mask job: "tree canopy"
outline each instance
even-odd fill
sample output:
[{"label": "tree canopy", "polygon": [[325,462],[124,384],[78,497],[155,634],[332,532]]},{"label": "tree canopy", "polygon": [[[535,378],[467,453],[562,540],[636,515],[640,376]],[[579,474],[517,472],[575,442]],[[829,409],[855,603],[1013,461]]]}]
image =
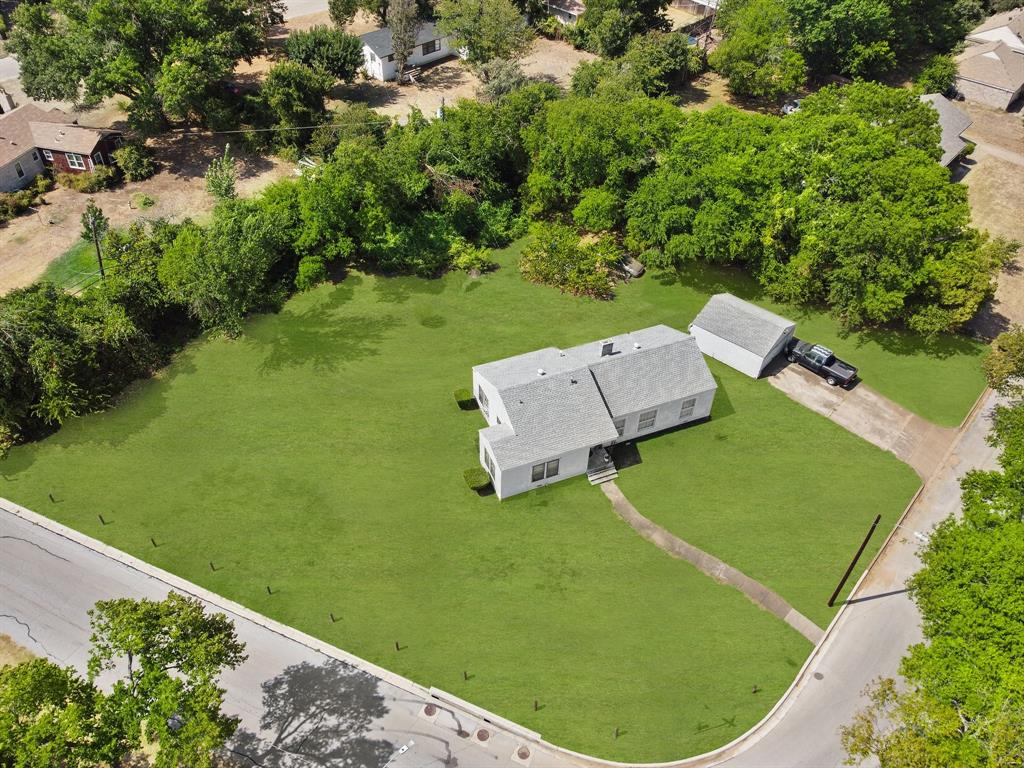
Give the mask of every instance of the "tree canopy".
[{"label": "tree canopy", "polygon": [[137,0],[129,4],[114,0],[54,0],[49,3],[22,3],[15,9],[8,49],[20,60],[22,84],[27,94],[34,99],[74,101],[90,108],[113,94],[129,98],[129,124],[143,135],[157,132],[167,119],[205,119],[218,113],[226,92],[221,82],[231,75],[239,59],[250,59],[264,49],[268,27],[283,18],[283,4],[276,0],[201,0],[185,3],[168,0]]},{"label": "tree canopy", "polygon": [[451,38],[452,47],[466,49],[468,61],[478,64],[496,59],[517,59],[528,51],[533,41],[533,33],[519,9],[509,0],[439,0],[436,10],[439,29]]},{"label": "tree canopy", "polygon": [[729,90],[739,95],[767,99],[777,99],[797,90],[804,83],[806,66],[802,55],[792,47],[790,16],[784,0],[751,0],[732,11],[721,15],[719,24],[726,36],[709,58],[710,65],[727,77]]}]

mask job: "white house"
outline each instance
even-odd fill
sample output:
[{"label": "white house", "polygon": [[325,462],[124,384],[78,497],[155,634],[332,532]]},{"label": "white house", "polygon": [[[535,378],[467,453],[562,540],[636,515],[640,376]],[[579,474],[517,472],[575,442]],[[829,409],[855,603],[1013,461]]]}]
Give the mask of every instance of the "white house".
[{"label": "white house", "polygon": [[1015,53],[1024,55],[1024,9],[1018,8],[994,15],[968,33],[966,37],[967,41],[981,44],[997,42],[1002,42]]},{"label": "white house", "polygon": [[546,6],[549,14],[558,19],[561,23],[571,25],[577,23],[586,9],[585,3],[581,0],[547,0]]},{"label": "white house", "polygon": [[664,325],[660,325],[563,350],[551,347],[473,367],[473,390],[488,426],[479,432],[479,460],[490,476],[499,499],[589,471],[593,481],[607,478],[610,461],[605,448],[614,444],[709,417],[717,386],[693,337]]},{"label": "white house", "polygon": [[[359,36],[363,44],[364,70],[369,77],[383,81],[395,80],[397,74],[390,27],[384,27]],[[407,67],[417,67],[436,62],[456,54],[449,44],[449,40],[438,30],[433,22],[423,22],[418,30],[414,49],[407,63]]]},{"label": "white house", "polygon": [[758,378],[767,366],[784,348],[795,332],[795,323],[730,294],[724,293],[712,296],[688,328],[703,353],[728,365],[753,378]]}]

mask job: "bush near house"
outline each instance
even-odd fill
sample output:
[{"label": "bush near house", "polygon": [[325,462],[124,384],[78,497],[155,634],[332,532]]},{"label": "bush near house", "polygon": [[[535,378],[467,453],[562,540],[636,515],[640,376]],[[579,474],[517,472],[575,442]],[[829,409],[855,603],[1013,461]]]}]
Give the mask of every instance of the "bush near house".
[{"label": "bush near house", "polygon": [[479,493],[486,489],[491,482],[491,479],[485,470],[478,466],[465,470],[463,473],[464,480],[470,489]]},{"label": "bush near house", "polygon": [[56,180],[59,185],[83,193],[95,193],[110,188],[115,185],[119,178],[117,170],[110,166],[98,166],[95,170],[78,173],[61,172],[56,175]]},{"label": "bush near house", "polygon": [[142,181],[153,176],[156,171],[156,164],[149,149],[142,143],[133,142],[123,145],[112,153],[118,167],[127,181],[133,182]]},{"label": "bush near house", "polygon": [[47,174],[39,174],[34,180],[30,187],[16,192],[0,193],[0,224],[5,223],[28,210],[40,197],[44,193],[53,188],[53,181]]}]

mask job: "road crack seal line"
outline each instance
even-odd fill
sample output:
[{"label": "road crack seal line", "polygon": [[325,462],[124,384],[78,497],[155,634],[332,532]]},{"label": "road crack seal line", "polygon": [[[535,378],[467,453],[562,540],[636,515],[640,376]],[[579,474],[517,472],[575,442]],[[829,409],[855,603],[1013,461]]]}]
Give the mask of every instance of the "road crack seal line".
[{"label": "road crack seal line", "polygon": [[35,547],[57,559],[70,563],[71,561],[67,558],[56,554],[39,544],[24,538],[16,536],[4,535],[0,535],[0,539],[20,541]]},{"label": "road crack seal line", "polygon": [[46,648],[44,644],[33,635],[30,625],[16,616],[9,614],[0,614],[0,618],[8,618],[25,628],[26,634],[30,640],[31,640],[41,648],[47,656],[53,656]]}]

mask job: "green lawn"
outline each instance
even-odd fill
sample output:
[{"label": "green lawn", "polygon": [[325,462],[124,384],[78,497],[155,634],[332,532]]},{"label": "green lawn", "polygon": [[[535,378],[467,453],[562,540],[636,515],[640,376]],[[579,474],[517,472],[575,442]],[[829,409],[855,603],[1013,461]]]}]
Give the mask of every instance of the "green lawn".
[{"label": "green lawn", "polygon": [[[457,273],[436,281],[351,274],[343,283],[295,297],[279,315],[255,318],[239,341],[207,340],[189,346],[169,369],[132,390],[115,409],[73,421],[46,441],[15,449],[3,464],[5,496],[424,684],[437,685],[539,731],[555,743],[608,758],[651,761],[682,757],[726,743],[757,721],[786,689],[810,644],[774,616],[642,540],[615,516],[602,493],[578,478],[502,502],[466,490],[461,470],[474,465],[479,413],[458,411],[451,392],[468,384],[470,365],[548,345],[566,346],[663,321],[684,329],[703,301],[707,277],[690,286],[649,276],[624,287],[614,302],[579,300],[520,280],[511,250],[500,255],[502,270],[477,280]],[[712,422],[642,443],[643,464],[622,472],[623,487],[640,510],[769,584],[822,624],[832,615],[820,607],[876,510],[892,522],[916,487],[910,469],[772,390],[716,365],[721,386]],[[871,341],[862,356],[902,372],[879,381],[957,421],[978,393],[965,371],[976,363],[973,347],[947,359],[902,355]],[[835,482],[845,491],[841,517],[798,486],[828,487]],[[910,368],[924,368],[934,375],[903,392]]]},{"label": "green lawn", "polygon": [[40,279],[52,282],[72,290],[76,290],[98,278],[98,268],[95,247],[91,241],[80,240],[56,259],[50,263]]}]

